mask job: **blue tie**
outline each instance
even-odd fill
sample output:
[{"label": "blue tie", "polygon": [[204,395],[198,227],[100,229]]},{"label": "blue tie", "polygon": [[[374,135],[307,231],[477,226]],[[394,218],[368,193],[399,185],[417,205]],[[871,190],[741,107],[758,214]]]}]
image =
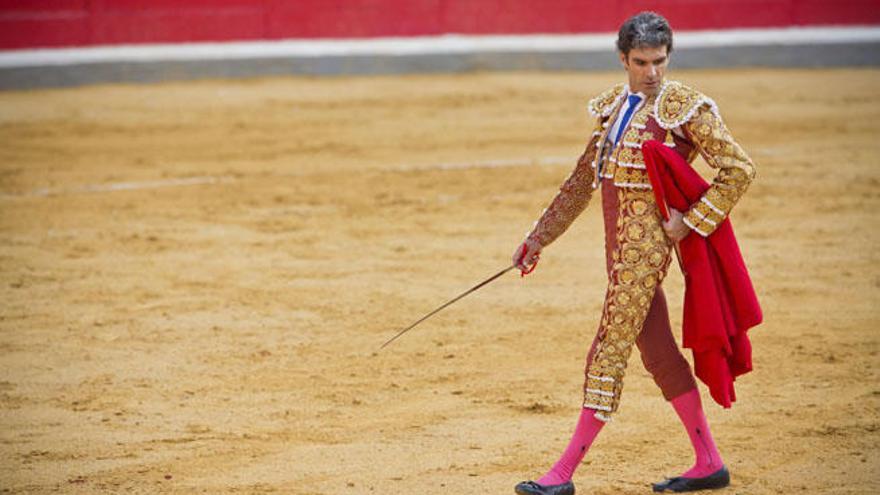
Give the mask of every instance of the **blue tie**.
[{"label": "blue tie", "polygon": [[641,100],[640,96],[636,94],[631,94],[628,98],[629,106],[624,114],[622,119],[616,136],[614,141],[614,145],[616,145],[620,139],[623,134],[630,119],[636,107]]}]

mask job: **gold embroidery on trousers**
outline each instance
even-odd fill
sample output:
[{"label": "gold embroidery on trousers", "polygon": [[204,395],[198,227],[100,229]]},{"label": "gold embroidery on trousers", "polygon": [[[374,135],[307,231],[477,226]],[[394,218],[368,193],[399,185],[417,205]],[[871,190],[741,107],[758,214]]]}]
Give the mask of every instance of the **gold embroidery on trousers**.
[{"label": "gold embroidery on trousers", "polygon": [[652,191],[618,187],[618,215],[616,228],[617,246],[612,255],[612,264],[603,312],[598,335],[599,340],[589,367],[586,371],[583,406],[610,413],[616,411],[619,405],[626,365],[633,346],[641,330],[657,287],[662,282],[670,263],[670,243],[661,226],[659,214]]}]

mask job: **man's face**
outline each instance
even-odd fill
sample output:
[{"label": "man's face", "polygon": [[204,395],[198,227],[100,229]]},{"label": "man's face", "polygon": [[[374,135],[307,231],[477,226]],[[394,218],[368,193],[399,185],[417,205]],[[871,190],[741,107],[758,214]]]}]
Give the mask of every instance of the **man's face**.
[{"label": "man's face", "polygon": [[620,59],[628,75],[629,88],[633,92],[641,92],[648,96],[654,95],[659,91],[668,63],[667,45],[656,47],[646,47],[634,48],[626,55],[619,53]]}]

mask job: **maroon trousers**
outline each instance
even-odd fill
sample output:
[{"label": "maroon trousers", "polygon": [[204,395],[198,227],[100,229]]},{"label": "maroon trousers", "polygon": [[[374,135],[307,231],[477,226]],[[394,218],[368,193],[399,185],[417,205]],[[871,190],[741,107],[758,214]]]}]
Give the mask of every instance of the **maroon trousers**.
[{"label": "maroon trousers", "polygon": [[[670,400],[696,387],[696,382],[689,364],[680,351],[671,329],[665,295],[662,286],[658,285],[645,320],[636,342],[643,364],[661,390],[665,399]],[[617,247],[616,228],[619,211],[617,189],[612,180],[603,180],[602,189],[602,203],[605,229],[606,251],[606,269],[610,274],[612,263],[612,254]],[[587,356],[586,369],[590,367],[600,337],[597,335]]]}]

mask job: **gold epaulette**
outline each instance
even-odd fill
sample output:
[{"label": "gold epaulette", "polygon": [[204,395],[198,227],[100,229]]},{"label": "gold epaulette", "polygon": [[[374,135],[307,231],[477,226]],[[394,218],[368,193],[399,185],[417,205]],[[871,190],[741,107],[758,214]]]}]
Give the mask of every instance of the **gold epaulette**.
[{"label": "gold epaulette", "polygon": [[603,117],[608,117],[614,109],[617,103],[624,97],[625,93],[624,89],[625,85],[621,83],[612,87],[588,102],[588,111],[596,118]]},{"label": "gold epaulette", "polygon": [[655,101],[654,110],[655,119],[662,128],[669,129],[679,127],[693,118],[699,108],[704,105],[708,105],[709,109],[720,119],[720,115],[714,101],[707,96],[687,86],[675,81],[667,81],[662,87]]}]

